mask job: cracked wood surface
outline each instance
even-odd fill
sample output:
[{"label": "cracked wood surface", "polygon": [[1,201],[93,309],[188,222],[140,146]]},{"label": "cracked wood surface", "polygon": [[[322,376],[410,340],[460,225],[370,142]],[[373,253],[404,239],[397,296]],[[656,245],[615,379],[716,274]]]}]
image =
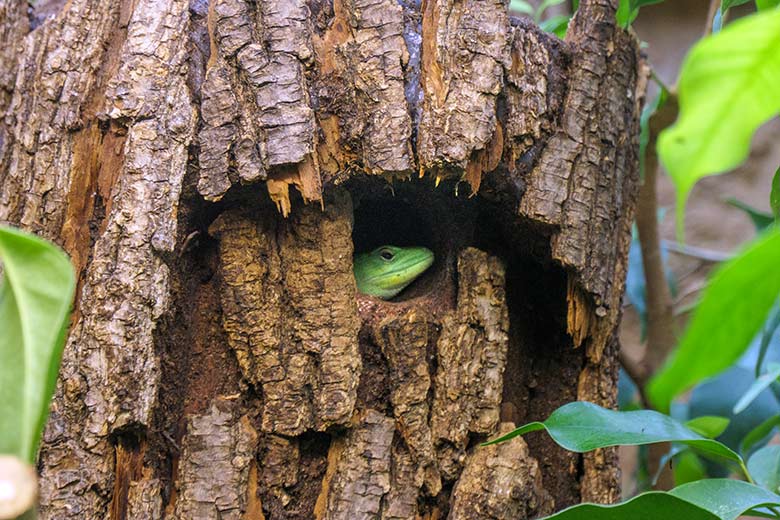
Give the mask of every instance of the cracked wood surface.
[{"label": "cracked wood surface", "polygon": [[392,419],[374,410],[368,409],[358,418],[357,423],[343,439],[339,439],[332,443],[328,457],[332,473],[327,477],[322,489],[327,492],[327,497],[321,497],[320,508],[316,511],[318,520],[366,520],[379,518],[383,497],[390,489],[391,445],[395,428]]},{"label": "cracked wood surface", "polygon": [[458,304],[456,309],[442,320],[442,331],[437,343],[438,365],[431,417],[431,429],[441,469],[449,480],[457,478],[461,471],[466,449],[473,434],[493,434],[498,423],[500,407],[502,401],[503,377],[507,356],[509,319],[505,293],[505,270],[500,260],[474,248],[467,248],[458,257]]},{"label": "cracked wood surface", "polygon": [[[511,33],[506,6],[503,0],[425,0],[423,7],[422,34],[423,42],[422,79],[424,98],[418,133],[418,150],[421,170],[440,165],[453,165],[464,169],[475,151],[486,148],[493,137],[497,122],[496,102],[504,84],[503,68],[507,66],[510,55]],[[477,183],[472,183],[473,188],[479,187]]]},{"label": "cracked wood surface", "polygon": [[258,435],[246,415],[238,415],[241,409],[234,400],[221,398],[214,401],[207,413],[190,417],[188,421],[187,430],[183,440],[177,487],[178,497],[173,518],[182,520],[216,518],[227,520],[240,520],[244,517],[248,500],[250,465],[256,454]]},{"label": "cracked wood surface", "polygon": [[356,291],[351,262],[351,200],[343,193],[328,202],[324,213],[312,206],[305,207],[282,223],[273,213],[258,223],[236,212],[225,212],[210,226],[210,233],[220,239],[220,268],[222,283],[223,324],[246,379],[261,388],[264,400],[262,431],[287,435],[298,435],[310,429],[321,430],[348,423],[353,410],[360,368],[357,338],[359,323],[354,295]]},{"label": "cracked wood surface", "polygon": [[[519,441],[484,450],[472,447],[511,422],[534,420],[554,402],[524,377],[565,379],[571,397],[614,406],[618,324],[637,181],[637,135],[644,85],[635,41],[614,25],[615,0],[583,0],[564,42],[508,15],[503,1],[302,0],[51,1],[46,19],[28,16],[26,1],[0,0],[0,222],[16,224],[60,243],[71,255],[80,277],[74,317],[41,456],[41,518],[443,518],[527,518],[579,499],[611,503],[619,496],[614,450],[570,457],[570,469],[555,467],[562,459],[545,444]],[[437,232],[437,257],[445,264],[405,302],[374,302],[358,310],[352,268],[353,197],[367,180],[418,175],[467,181],[477,213],[426,205],[430,197],[451,198],[452,183],[418,199],[399,196]],[[565,288],[560,301],[538,306],[517,286],[516,255],[532,255],[543,267],[542,282]],[[542,341],[514,320],[526,309],[542,309],[549,332]],[[502,235],[474,215],[488,212],[522,233]],[[545,358],[551,341],[565,356]],[[514,489],[509,499],[494,490]]]},{"label": "cracked wood surface", "polygon": [[[448,519],[453,520],[481,519],[498,520],[517,518],[532,518],[549,515],[553,510],[553,502],[548,492],[544,489],[537,461],[530,456],[527,445],[521,437],[515,437],[511,441],[474,450],[453,490],[452,505]],[[502,423],[498,430],[499,434],[509,433],[517,426],[512,423]]]}]

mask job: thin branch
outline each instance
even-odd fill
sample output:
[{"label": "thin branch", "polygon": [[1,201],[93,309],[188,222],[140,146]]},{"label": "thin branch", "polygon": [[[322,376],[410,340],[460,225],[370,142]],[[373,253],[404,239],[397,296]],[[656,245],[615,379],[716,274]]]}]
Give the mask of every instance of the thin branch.
[{"label": "thin branch", "polygon": [[[644,394],[644,388],[649,378],[662,364],[676,342],[672,301],[664,270],[658,227],[656,181],[659,165],[656,149],[656,143],[659,133],[673,123],[677,116],[678,110],[676,95],[670,92],[665,104],[652,115],[649,122],[649,134],[644,156],[644,177],[638,200],[636,219],[645,277],[647,312],[647,346],[640,365],[642,371],[637,375],[641,382],[643,406],[648,408],[650,404]],[[659,477],[654,487],[662,490],[671,489],[674,484],[671,472],[667,469],[659,467],[665,454],[669,448],[668,442],[649,447],[647,459],[648,469],[652,475],[660,470]]]},{"label": "thin branch", "polygon": [[659,134],[663,129],[671,125],[676,118],[678,110],[676,97],[671,94],[665,104],[649,119],[649,137],[644,156],[645,166],[645,175],[644,182],[640,190],[636,218],[646,283],[647,317],[647,348],[641,364],[651,373],[659,368],[676,342],[672,300],[666,278],[661,251],[657,214],[656,180],[659,164],[656,149],[656,141]]},{"label": "thin branch", "polygon": [[705,248],[678,243],[673,241],[663,240],[662,242],[664,247],[670,251],[687,256],[708,262],[717,263],[724,262],[730,260],[734,256],[731,254]]}]

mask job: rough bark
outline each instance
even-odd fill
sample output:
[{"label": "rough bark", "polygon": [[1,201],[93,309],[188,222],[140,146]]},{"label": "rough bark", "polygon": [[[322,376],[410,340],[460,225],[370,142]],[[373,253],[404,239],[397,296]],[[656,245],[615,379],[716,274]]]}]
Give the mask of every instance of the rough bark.
[{"label": "rough bark", "polygon": [[[636,145],[643,88],[635,40],[614,25],[615,0],[583,0],[564,42],[508,15],[504,0],[391,0],[167,0],[42,2],[28,14],[26,1],[0,0],[0,222],[18,225],[58,242],[71,254],[79,276],[77,301],[58,386],[40,457],[42,518],[213,518],[303,519],[530,518],[585,500],[612,502],[618,497],[616,455],[608,449],[583,456],[566,452],[541,435],[483,449],[478,443],[577,398],[614,406],[618,324],[637,181]],[[392,302],[356,294],[351,255],[385,243],[424,245],[436,252],[435,266]]]}]

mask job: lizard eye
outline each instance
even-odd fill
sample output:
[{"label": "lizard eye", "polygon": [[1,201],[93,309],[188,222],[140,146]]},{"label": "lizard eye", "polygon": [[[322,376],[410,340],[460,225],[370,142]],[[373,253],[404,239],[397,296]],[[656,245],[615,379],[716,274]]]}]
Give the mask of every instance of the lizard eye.
[{"label": "lizard eye", "polygon": [[382,249],[379,254],[384,260],[389,261],[393,259],[394,255],[391,251],[387,249]]}]

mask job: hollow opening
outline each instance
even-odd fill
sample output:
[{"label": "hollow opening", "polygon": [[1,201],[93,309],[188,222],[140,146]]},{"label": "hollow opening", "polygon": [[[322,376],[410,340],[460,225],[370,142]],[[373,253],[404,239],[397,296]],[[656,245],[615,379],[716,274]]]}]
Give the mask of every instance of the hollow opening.
[{"label": "hollow opening", "polygon": [[[584,361],[584,349],[575,349],[567,330],[567,280],[569,275],[561,265],[552,259],[550,248],[551,230],[521,219],[511,210],[514,206],[483,199],[480,204],[474,246],[502,259],[506,268],[506,295],[509,314],[509,345],[504,381],[501,416],[503,421],[510,421],[518,425],[547,418],[557,407],[577,399],[577,383]],[[565,451],[546,436],[531,436],[526,439],[532,455],[542,462],[541,469],[546,489],[552,493],[558,504],[569,505],[578,501],[578,491],[571,476],[559,472],[559,467],[569,467],[577,456]]]},{"label": "hollow opening", "polygon": [[455,287],[455,267],[458,251],[467,245],[470,240],[473,220],[466,215],[473,215],[476,202],[465,197],[452,197],[452,185],[444,185],[437,188],[428,179],[398,182],[390,185],[383,179],[363,179],[348,186],[352,194],[354,217],[352,238],[355,254],[369,252],[383,245],[392,245],[402,247],[423,246],[434,252],[434,263],[429,269],[388,303],[404,302],[423,297],[430,299],[437,306],[451,307],[454,303]]}]

